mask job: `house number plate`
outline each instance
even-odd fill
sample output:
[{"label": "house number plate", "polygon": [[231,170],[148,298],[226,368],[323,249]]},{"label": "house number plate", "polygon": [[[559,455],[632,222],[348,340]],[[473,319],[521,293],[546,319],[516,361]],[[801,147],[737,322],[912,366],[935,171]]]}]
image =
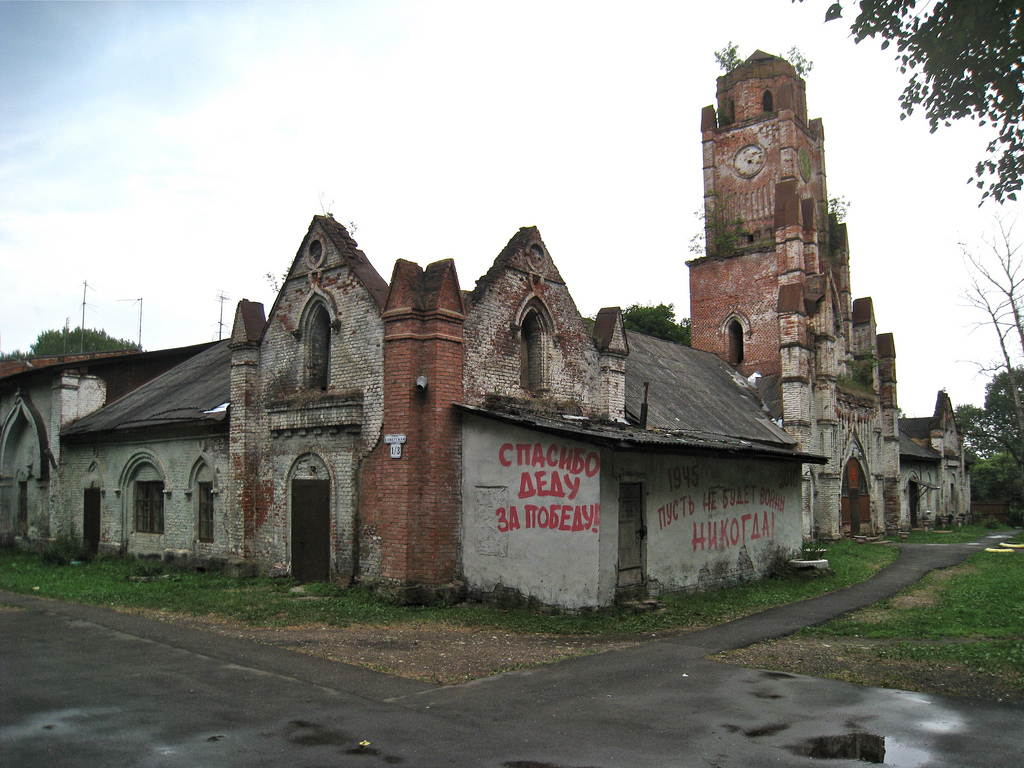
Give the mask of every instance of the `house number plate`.
[{"label": "house number plate", "polygon": [[407,438],[405,434],[393,434],[384,436],[384,442],[390,446],[390,458],[396,459],[400,459],[402,455],[402,445],[406,442]]}]

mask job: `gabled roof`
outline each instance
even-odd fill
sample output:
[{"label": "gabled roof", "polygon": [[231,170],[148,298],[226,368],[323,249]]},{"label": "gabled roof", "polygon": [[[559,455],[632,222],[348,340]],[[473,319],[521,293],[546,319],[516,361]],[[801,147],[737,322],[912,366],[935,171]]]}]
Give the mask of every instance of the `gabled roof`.
[{"label": "gabled roof", "polygon": [[905,434],[911,438],[929,440],[933,419],[932,417],[917,417],[915,418],[899,418],[899,425],[900,432]]},{"label": "gabled roof", "polygon": [[196,355],[214,343],[208,342],[199,345],[151,351],[116,350],[90,353],[37,357],[22,361],[9,361],[16,364],[0,369],[0,386],[21,386],[24,382],[37,377],[50,377],[68,370],[90,371],[102,375],[102,371],[113,369],[143,368],[163,365],[170,366]]},{"label": "gabled roof", "polygon": [[680,453],[688,455],[724,455],[791,460],[803,463],[827,463],[827,458],[798,452],[791,445],[769,444],[709,433],[656,431],[613,422],[593,420],[581,416],[534,413],[524,410],[505,409],[497,410],[461,404],[454,405],[461,410],[481,417],[608,447],[618,451],[657,453]]},{"label": "gabled roof", "polygon": [[[319,224],[326,236],[328,236],[352,271],[372,296],[379,307],[383,307],[388,291],[388,285],[373,266],[344,226],[339,223],[330,215],[324,216],[316,215],[310,226],[310,233],[315,223]],[[309,236],[307,232],[296,258],[302,253]]]},{"label": "gabled roof", "polygon": [[159,426],[215,424],[226,421],[228,403],[230,396],[230,368],[231,352],[228,340],[224,340],[99,410],[73,423],[62,431],[63,436],[70,437],[89,434],[119,432]]},{"label": "gabled roof", "polygon": [[[907,458],[924,461],[938,462],[942,459],[938,453],[917,443],[907,434],[901,428],[899,436],[899,448],[901,458]],[[900,420],[901,424],[905,420]]]},{"label": "gabled roof", "polygon": [[513,269],[538,275],[546,280],[563,285],[564,281],[549,254],[536,227],[522,227],[510,240],[496,258],[487,272],[479,279],[470,295],[470,303],[477,303],[490,287],[506,269]]},{"label": "gabled roof", "polygon": [[626,361],[626,412],[631,421],[639,423],[645,382],[649,383],[647,418],[648,429],[738,441],[751,441],[793,450],[796,440],[774,423],[759,401],[756,391],[740,374],[715,355],[628,330],[629,356]]}]

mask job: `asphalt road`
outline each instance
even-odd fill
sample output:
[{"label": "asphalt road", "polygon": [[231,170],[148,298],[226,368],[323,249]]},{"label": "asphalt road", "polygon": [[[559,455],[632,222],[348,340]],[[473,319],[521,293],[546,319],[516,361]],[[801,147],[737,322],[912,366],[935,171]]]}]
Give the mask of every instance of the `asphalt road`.
[{"label": "asphalt road", "polygon": [[492,677],[459,686],[440,687],[98,608],[0,593],[0,665],[0,767],[261,766],[316,768],[331,766],[461,766],[511,768],[643,768],[658,766],[857,766],[883,759],[886,766],[1024,766],[1024,713],[1015,706],[867,687],[727,665],[706,660],[705,655],[789,632],[889,596],[933,568],[951,566],[988,541],[973,545],[920,545],[904,547],[898,562],[864,584],[799,604],[778,608],[703,632]]}]

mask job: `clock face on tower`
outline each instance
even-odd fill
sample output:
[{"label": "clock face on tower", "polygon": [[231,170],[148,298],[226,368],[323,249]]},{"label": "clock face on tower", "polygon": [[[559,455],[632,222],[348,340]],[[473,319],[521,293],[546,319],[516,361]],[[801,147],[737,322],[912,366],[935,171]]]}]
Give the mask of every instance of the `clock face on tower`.
[{"label": "clock face on tower", "polygon": [[750,144],[741,148],[736,154],[733,161],[734,168],[739,175],[744,178],[751,178],[757,175],[763,168],[765,161],[765,151],[763,147],[754,144]]},{"label": "clock face on tower", "polygon": [[810,179],[812,172],[812,164],[810,155],[806,148],[800,148],[798,155],[798,165],[801,178],[806,182]]}]

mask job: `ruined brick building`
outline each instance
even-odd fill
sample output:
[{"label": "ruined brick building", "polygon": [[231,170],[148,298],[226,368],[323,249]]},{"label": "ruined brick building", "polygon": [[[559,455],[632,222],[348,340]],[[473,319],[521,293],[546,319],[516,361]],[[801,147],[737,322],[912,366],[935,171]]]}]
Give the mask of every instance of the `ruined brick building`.
[{"label": "ruined brick building", "polygon": [[[804,450],[829,457],[826,465],[805,465],[803,476],[803,529],[805,536],[830,538],[842,535],[872,534],[910,525],[907,490],[901,486],[895,350],[892,333],[877,334],[871,298],[853,299],[847,229],[830,209],[825,170],[822,120],[808,118],[804,81],[788,61],[759,51],[718,80],[717,106],[704,107],[701,120],[705,205],[706,255],[689,262],[693,346],[713,352],[755,381],[767,407]],[[955,497],[966,500],[966,472],[957,475]],[[959,458],[963,448],[957,438],[945,447]]]},{"label": "ruined brick building", "polygon": [[[711,353],[625,331],[618,308],[603,309],[591,326],[581,315],[536,228],[521,228],[470,292],[462,290],[452,260],[421,267],[401,259],[386,282],[335,219],[317,215],[310,224],[272,308],[240,301],[230,339],[198,350],[171,369],[112,402],[104,396],[106,379],[76,370],[78,389],[94,393],[89,406],[42,424],[25,417],[29,401],[46,401],[55,376],[39,372],[33,389],[21,374],[0,381],[5,396],[0,439],[0,535],[25,542],[64,532],[84,534],[97,549],[290,574],[301,580],[360,581],[414,602],[464,595],[516,597],[569,608],[606,605],[627,595],[719,586],[761,576],[800,545],[800,466],[820,459],[797,449],[795,440],[772,421],[747,381]],[[45,478],[29,458],[40,452],[40,440],[61,444]],[[21,525],[11,488],[32,485]]]},{"label": "ruined brick building", "polygon": [[[846,232],[827,218],[821,122],[806,120],[802,82],[783,60],[759,54],[719,81],[719,112],[709,107],[703,117],[709,255],[690,263],[694,349],[625,330],[618,308],[602,308],[592,323],[583,318],[536,228],[519,229],[471,290],[463,290],[451,259],[421,267],[400,259],[385,281],[343,226],[329,216],[313,217],[272,306],[240,301],[229,340],[171,353],[145,353],[115,362],[68,361],[0,377],[0,539],[26,544],[64,532],[82,536],[96,549],[322,580],[361,582],[413,602],[465,595],[515,597],[567,608],[602,606],[636,594],[716,587],[763,576],[810,535],[869,533],[907,524],[907,483],[928,487],[935,440],[901,489],[892,336],[876,335],[870,299],[851,300]],[[945,456],[960,444],[944,419],[932,430]],[[125,387],[115,364],[147,370]]]}]

